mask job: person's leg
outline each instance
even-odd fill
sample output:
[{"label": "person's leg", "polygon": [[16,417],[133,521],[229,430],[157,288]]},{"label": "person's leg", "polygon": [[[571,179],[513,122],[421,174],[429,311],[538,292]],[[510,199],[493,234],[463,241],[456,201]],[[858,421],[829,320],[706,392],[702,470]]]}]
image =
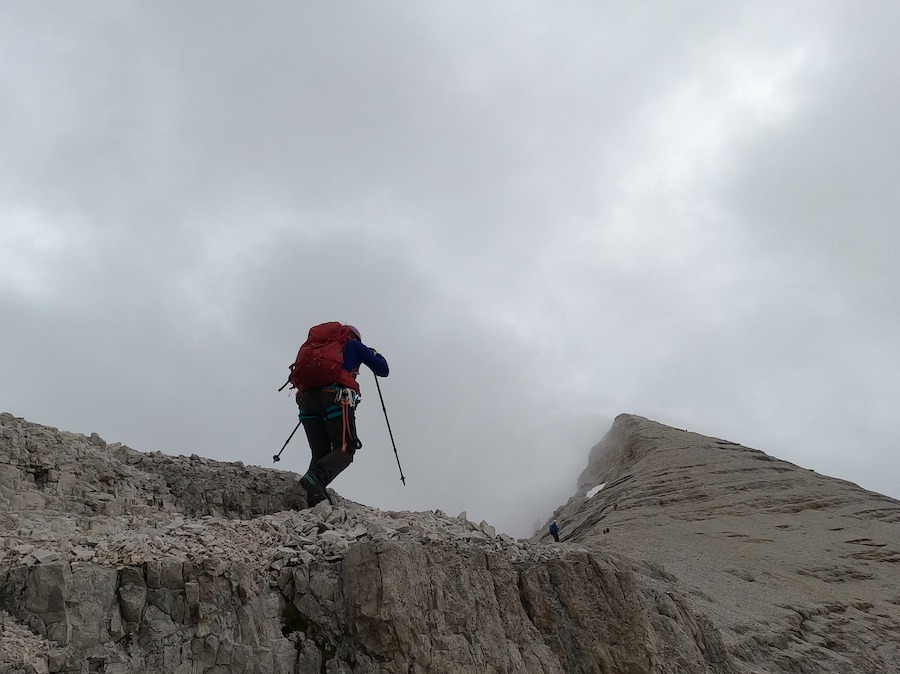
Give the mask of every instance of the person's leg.
[{"label": "person's leg", "polygon": [[304,420],[303,425],[311,452],[311,459],[309,465],[310,470],[320,460],[331,452],[330,441],[326,429],[325,422],[319,418]]},{"label": "person's leg", "polygon": [[311,451],[311,458],[308,470],[301,478],[300,482],[307,493],[307,502],[310,507],[325,499],[331,500],[325,489],[327,473],[317,467],[318,463],[332,452],[332,440],[329,431],[329,414],[334,415],[334,393],[316,389],[306,393],[300,400],[300,415]]},{"label": "person's leg", "polygon": [[299,409],[300,418],[304,427],[311,453],[310,468],[332,451],[331,441],[326,426],[320,392],[319,390],[308,391],[300,400]]},{"label": "person's leg", "polygon": [[317,477],[327,485],[352,463],[356,449],[361,446],[356,434],[355,411],[351,405],[342,405],[339,416],[333,414],[326,420],[325,425],[332,451],[317,462],[314,471]]}]

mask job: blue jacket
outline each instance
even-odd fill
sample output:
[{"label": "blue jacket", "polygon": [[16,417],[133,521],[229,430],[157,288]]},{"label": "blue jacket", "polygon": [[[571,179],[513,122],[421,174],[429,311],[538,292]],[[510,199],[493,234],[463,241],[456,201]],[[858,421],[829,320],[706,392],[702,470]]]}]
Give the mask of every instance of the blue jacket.
[{"label": "blue jacket", "polygon": [[351,339],[345,344],[343,352],[343,369],[355,375],[358,371],[361,364],[367,365],[377,377],[387,377],[389,373],[389,367],[385,358],[370,348],[358,341]]}]

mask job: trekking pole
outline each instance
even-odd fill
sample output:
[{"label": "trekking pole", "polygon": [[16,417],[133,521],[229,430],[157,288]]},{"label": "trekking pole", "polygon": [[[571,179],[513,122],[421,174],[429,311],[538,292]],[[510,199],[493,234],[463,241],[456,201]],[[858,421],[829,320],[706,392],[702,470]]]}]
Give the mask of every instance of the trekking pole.
[{"label": "trekking pole", "polygon": [[290,434],[279,452],[273,456],[273,462],[280,462],[280,455],[284,450],[302,423],[302,421],[298,421],[297,425]]},{"label": "trekking pole", "polygon": [[395,455],[400,473],[400,479],[405,487],[405,480],[394,440],[391,429],[386,409],[377,376],[375,376],[376,386],[378,391],[385,417],[387,426]]}]

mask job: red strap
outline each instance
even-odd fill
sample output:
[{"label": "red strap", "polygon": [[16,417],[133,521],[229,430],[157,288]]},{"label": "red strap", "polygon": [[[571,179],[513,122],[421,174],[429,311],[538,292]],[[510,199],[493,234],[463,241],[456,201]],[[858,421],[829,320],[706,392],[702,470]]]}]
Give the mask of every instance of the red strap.
[{"label": "red strap", "polygon": [[340,402],[342,406],[342,443],[341,452],[348,452],[348,444],[347,440],[348,436],[352,436],[350,429],[350,418],[349,413],[350,401],[346,398],[342,398]]}]

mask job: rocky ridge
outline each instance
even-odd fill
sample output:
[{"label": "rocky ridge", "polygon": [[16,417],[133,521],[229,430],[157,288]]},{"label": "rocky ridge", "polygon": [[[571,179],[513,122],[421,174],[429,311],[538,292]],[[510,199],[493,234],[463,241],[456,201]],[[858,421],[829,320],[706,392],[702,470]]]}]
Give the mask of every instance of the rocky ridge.
[{"label": "rocky ridge", "polygon": [[602,441],[592,449],[576,495],[555,513],[564,541],[590,549],[623,554],[657,568],[657,586],[682,594],[694,612],[712,619],[740,671],[758,674],[799,672],[844,674],[899,673],[900,665],[900,501],[863,489],[852,483],[822,475],[733,442],[692,433],[632,415],[620,415]]},{"label": "rocky ridge", "polygon": [[308,510],[294,473],[186,457],[146,454],[90,436],[66,433],[2,413],[0,453],[0,673],[99,672],[114,674],[133,672],[319,672],[360,673],[481,672],[738,673],[717,628],[682,595],[657,583],[662,572],[653,565],[579,545],[553,545],[501,536],[489,525],[434,512],[383,512],[340,498]]}]

